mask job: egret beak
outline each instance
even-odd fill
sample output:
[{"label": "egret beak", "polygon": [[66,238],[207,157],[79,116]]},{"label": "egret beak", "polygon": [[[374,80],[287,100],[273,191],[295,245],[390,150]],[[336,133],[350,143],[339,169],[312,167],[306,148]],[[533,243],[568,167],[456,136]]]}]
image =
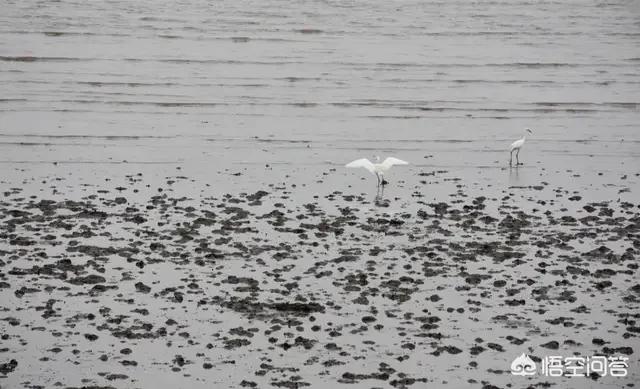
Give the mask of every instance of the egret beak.
[{"label": "egret beak", "polygon": [[532,133],[532,131],[530,129],[526,129],[526,131],[530,133],[531,135]]}]

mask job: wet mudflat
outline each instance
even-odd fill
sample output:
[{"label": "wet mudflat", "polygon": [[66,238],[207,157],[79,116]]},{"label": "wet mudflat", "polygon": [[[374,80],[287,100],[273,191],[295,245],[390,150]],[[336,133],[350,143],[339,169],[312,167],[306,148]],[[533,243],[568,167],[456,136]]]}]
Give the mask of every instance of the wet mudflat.
[{"label": "wet mudflat", "polygon": [[[0,13],[0,347],[0,384],[3,388],[316,387],[382,388],[635,387],[639,376],[640,283],[638,273],[640,243],[639,16],[637,1],[589,2],[336,2],[222,1],[209,4],[188,2],[5,2]],[[517,377],[509,372],[511,362],[524,352],[537,362],[545,356],[628,356],[628,377]],[[375,178],[343,167],[346,162],[375,154],[399,157],[412,163],[392,170],[385,193],[376,193]],[[528,128],[534,130],[520,155],[523,166],[509,169],[507,146]]]},{"label": "wet mudflat", "polygon": [[[589,387],[619,387],[636,382],[640,293],[637,256],[640,245],[640,205],[626,200],[628,176],[603,179],[616,200],[592,201],[583,192],[542,181],[539,185],[507,186],[497,191],[490,185],[465,183],[452,172],[417,169],[398,175],[418,182],[410,185],[399,182],[377,197],[374,190],[329,190],[335,181],[355,181],[355,188],[372,188],[373,180],[330,169],[323,173],[341,178],[322,180],[323,171],[305,183],[303,171],[295,184],[280,182],[255,191],[221,193],[181,174],[160,178],[141,173],[118,175],[118,182],[73,184],[72,196],[65,192],[67,178],[55,175],[21,183],[28,190],[39,185],[47,189],[37,193],[6,185],[1,205],[2,271],[3,373],[9,386],[40,387],[154,387],[158,385],[298,388],[341,384],[353,387],[422,387],[427,383],[453,388],[470,383],[481,388],[546,384],[559,387],[576,383]],[[535,359],[550,355],[624,355],[632,360],[628,378],[592,376],[588,378],[516,377],[508,372],[512,359],[524,351]],[[242,177],[242,173],[219,173],[216,179]]]}]

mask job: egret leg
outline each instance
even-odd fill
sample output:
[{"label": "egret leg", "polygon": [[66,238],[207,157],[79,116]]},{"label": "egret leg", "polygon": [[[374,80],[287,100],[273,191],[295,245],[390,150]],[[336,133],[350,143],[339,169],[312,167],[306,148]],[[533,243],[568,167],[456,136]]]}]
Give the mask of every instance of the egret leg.
[{"label": "egret leg", "polygon": [[519,159],[519,155],[520,149],[518,149],[516,153],[517,166],[518,165],[520,165]]},{"label": "egret leg", "polygon": [[376,171],[375,175],[376,173],[377,183],[377,187],[380,187],[380,177],[378,173]]},{"label": "egret leg", "polygon": [[509,166],[512,166],[512,160],[513,154],[513,150],[511,150],[510,153],[510,157]]}]

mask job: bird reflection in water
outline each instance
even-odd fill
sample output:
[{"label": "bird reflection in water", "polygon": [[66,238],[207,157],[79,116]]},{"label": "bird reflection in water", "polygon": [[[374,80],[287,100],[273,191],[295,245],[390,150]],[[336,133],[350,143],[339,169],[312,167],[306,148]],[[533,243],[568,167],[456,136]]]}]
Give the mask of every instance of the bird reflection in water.
[{"label": "bird reflection in water", "polygon": [[511,186],[519,184],[520,180],[519,174],[520,172],[520,168],[519,170],[517,166],[515,167],[511,167],[510,165],[509,170],[509,183]]},{"label": "bird reflection in water", "polygon": [[374,200],[374,204],[378,207],[389,207],[389,203],[390,203],[388,199],[384,199],[384,193],[385,185],[381,185],[377,187],[377,189],[376,194]]}]

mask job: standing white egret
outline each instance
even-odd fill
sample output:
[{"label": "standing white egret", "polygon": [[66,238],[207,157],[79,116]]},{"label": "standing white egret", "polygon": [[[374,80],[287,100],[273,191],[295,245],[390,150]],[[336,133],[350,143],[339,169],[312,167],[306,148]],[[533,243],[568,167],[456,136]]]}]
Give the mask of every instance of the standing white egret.
[{"label": "standing white egret", "polygon": [[[516,151],[516,158],[517,162],[515,166],[520,165],[519,158],[519,153],[526,140],[526,133],[525,133],[522,138],[517,140],[510,145],[510,158],[509,165],[512,166],[512,164],[513,152]],[[526,132],[533,134],[531,130],[527,128]]]},{"label": "standing white egret", "polygon": [[392,166],[397,165],[408,165],[408,162],[392,157],[388,157],[380,164],[380,157],[376,155],[376,163],[372,163],[372,162],[365,158],[355,160],[345,165],[348,168],[364,168],[377,177],[378,183],[377,182],[378,188],[381,184],[383,186],[388,183],[384,179],[384,175]]}]

